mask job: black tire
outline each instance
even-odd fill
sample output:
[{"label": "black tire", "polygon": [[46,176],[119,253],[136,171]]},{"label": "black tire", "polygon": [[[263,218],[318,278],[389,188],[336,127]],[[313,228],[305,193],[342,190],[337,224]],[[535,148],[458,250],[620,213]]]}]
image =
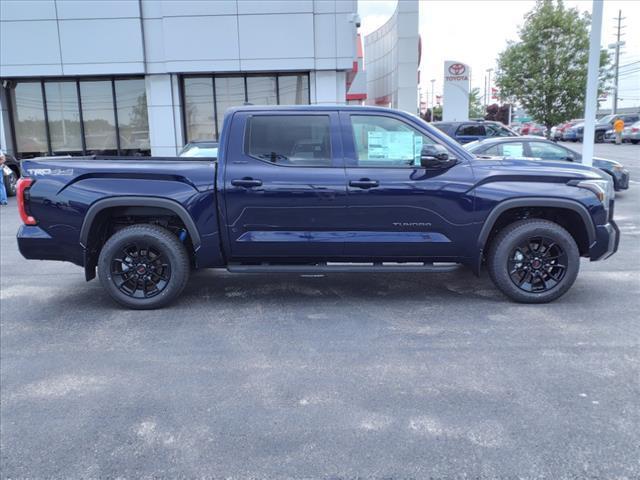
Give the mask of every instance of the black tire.
[{"label": "black tire", "polygon": [[600,131],[596,131],[595,134],[595,143],[603,143],[604,141],[604,132]]},{"label": "black tire", "polygon": [[631,143],[635,145],[639,143],[639,140],[630,140]]},{"label": "black tire", "polygon": [[184,246],[177,237],[167,230],[159,226],[144,224],[137,224],[122,229],[109,238],[101,250],[98,262],[98,275],[102,285],[113,299],[122,305],[132,309],[154,309],[166,306],[181,294],[187,283],[190,272],[190,263],[188,254]]},{"label": "black tire", "polygon": [[3,180],[5,185],[6,192],[8,197],[15,196],[16,193],[17,182],[18,178],[14,171],[9,175],[3,176]]},{"label": "black tire", "polygon": [[[580,253],[575,241],[569,232],[556,223],[541,219],[525,219],[509,225],[499,232],[490,245],[487,261],[487,265],[490,276],[497,288],[512,300],[522,303],[546,303],[554,300],[566,293],[573,284],[578,274],[580,263]],[[527,247],[520,247],[526,243]],[[527,290],[528,285],[531,289]]]}]

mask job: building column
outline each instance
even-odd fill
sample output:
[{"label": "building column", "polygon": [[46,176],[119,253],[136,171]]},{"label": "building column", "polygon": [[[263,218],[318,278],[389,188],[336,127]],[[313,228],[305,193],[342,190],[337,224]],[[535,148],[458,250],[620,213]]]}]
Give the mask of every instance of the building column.
[{"label": "building column", "polygon": [[152,156],[176,156],[183,145],[183,138],[180,117],[180,104],[178,91],[177,78],[172,78],[171,74],[151,74],[145,76],[150,143]]},{"label": "building column", "polygon": [[310,78],[312,90],[311,103],[320,104],[346,104],[346,72],[342,71],[328,70],[319,70],[312,73]]},{"label": "building column", "polygon": [[8,105],[6,96],[9,95],[9,89],[0,85],[0,149],[7,153],[15,155],[15,146],[13,145],[11,131],[10,132],[11,123],[7,106]]}]

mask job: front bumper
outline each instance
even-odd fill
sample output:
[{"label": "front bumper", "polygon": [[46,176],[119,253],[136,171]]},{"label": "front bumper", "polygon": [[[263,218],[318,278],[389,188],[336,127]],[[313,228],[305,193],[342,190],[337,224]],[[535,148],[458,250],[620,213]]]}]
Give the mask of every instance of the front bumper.
[{"label": "front bumper", "polygon": [[590,248],[589,254],[591,261],[603,260],[614,254],[618,249],[620,238],[620,232],[616,223],[612,219],[610,222],[604,225],[600,225],[596,227],[596,238]]},{"label": "front bumper", "polygon": [[615,190],[625,190],[629,188],[630,172],[626,169],[624,169],[620,172],[614,172],[615,180]]}]

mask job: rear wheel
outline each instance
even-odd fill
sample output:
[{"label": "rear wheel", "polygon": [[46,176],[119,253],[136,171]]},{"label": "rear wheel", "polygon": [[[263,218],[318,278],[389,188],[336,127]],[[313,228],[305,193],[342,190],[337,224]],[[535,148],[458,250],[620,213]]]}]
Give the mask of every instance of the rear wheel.
[{"label": "rear wheel", "polygon": [[561,226],[550,221],[539,219],[526,219],[514,223],[501,230],[492,243],[487,260],[489,273],[496,287],[514,301],[525,303],[546,303],[558,298],[568,291],[576,279],[579,269],[580,256],[578,248],[572,236]]},{"label": "rear wheel", "polygon": [[127,307],[134,309],[153,309],[165,306],[175,299],[184,289],[189,278],[190,268],[189,256],[184,246],[175,235],[163,228],[155,225],[139,224],[122,229],[108,239],[101,251],[98,263],[98,275],[103,286],[115,301]]}]

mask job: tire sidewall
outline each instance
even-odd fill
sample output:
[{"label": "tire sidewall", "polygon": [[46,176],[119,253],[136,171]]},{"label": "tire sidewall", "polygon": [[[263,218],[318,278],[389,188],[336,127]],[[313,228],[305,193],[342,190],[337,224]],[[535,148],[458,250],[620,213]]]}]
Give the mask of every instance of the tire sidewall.
[{"label": "tire sidewall", "polygon": [[[129,308],[138,309],[150,309],[159,308],[166,305],[173,300],[182,292],[189,274],[189,264],[185,260],[186,252],[177,239],[173,240],[170,233],[163,234],[162,229],[129,227],[114,234],[105,244],[100,254],[98,265],[98,273],[102,286],[107,290],[111,297],[119,303]],[[114,283],[111,274],[111,263],[121,250],[135,240],[149,242],[167,258],[170,266],[171,275],[167,286],[156,296],[145,299],[132,298],[120,291]]]},{"label": "tire sidewall", "polygon": [[[558,298],[568,291],[573,284],[578,275],[580,263],[580,256],[578,248],[573,238],[564,228],[549,221],[541,221],[533,223],[523,222],[515,227],[503,238],[499,239],[491,252],[489,269],[491,277],[498,288],[513,300],[524,303],[546,303]],[[508,260],[514,248],[529,238],[543,236],[549,238],[555,242],[563,249],[567,256],[567,270],[562,280],[548,291],[537,293],[524,291],[514,284],[510,277],[508,269]]]}]

